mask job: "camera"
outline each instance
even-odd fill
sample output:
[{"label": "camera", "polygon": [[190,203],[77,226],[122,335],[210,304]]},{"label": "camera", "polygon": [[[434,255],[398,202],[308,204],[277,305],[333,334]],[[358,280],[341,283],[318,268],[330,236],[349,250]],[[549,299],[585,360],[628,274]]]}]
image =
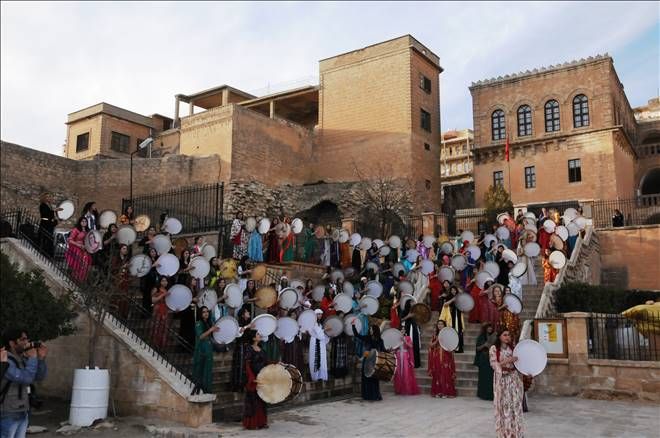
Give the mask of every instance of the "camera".
[{"label": "camera", "polygon": [[40,341],[34,341],[30,343],[26,349],[26,350],[33,349],[31,348],[37,349],[41,347],[42,346],[42,342]]}]

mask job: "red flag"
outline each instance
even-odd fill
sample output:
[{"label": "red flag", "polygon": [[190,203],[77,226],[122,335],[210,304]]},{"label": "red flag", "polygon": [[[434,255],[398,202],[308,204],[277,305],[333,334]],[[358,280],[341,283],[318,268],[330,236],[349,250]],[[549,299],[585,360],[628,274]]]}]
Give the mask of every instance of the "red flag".
[{"label": "red flag", "polygon": [[505,153],[506,161],[508,162],[510,161],[510,157],[509,153],[510,151],[509,138],[507,134],[505,148]]}]

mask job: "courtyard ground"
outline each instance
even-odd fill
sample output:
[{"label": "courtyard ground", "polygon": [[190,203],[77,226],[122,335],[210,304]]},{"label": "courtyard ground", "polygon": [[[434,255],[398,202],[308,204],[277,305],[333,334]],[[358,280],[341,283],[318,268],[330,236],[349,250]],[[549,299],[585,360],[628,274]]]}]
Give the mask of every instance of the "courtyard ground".
[{"label": "courtyard ground", "polygon": [[[279,409],[269,415],[269,430],[244,431],[239,423],[222,423],[194,429],[132,417],[110,418],[100,428],[81,430],[71,435],[77,437],[119,437],[124,438],[158,436],[177,437],[330,437],[334,438],[353,437],[494,437],[492,403],[473,398],[433,399],[428,396],[399,397],[386,393],[383,402],[366,402],[357,398],[310,405],[303,408]],[[660,437],[660,405],[618,401],[607,401],[560,397],[532,396],[529,401],[530,412],[525,415],[527,437]],[[48,426],[49,431],[34,437],[62,437],[54,432],[61,422],[67,420],[68,408],[63,404],[51,403],[47,412],[33,416],[32,424]]]}]

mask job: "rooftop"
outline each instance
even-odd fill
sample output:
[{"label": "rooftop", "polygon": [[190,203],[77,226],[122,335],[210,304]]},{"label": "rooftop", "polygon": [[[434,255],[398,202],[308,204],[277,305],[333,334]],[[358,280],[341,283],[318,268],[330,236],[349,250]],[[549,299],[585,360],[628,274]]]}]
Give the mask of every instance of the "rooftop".
[{"label": "rooftop", "polygon": [[106,114],[125,120],[151,128],[152,128],[153,122],[152,118],[128,110],[103,102],[102,102],[69,114],[68,115],[66,124],[70,124],[83,119],[88,118],[101,113]]}]

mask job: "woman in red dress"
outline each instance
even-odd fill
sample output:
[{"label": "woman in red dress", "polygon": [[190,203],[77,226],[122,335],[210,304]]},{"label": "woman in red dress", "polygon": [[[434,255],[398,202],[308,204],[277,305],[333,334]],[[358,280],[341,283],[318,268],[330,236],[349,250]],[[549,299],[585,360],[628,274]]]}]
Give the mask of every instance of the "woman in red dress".
[{"label": "woman in red dress", "polygon": [[455,380],[456,376],[455,371],[455,364],[453,352],[450,352],[443,349],[439,342],[439,333],[446,325],[445,320],[439,320],[436,325],[435,332],[433,336],[429,347],[428,368],[428,375],[432,377],[431,396],[444,398],[448,397],[452,398],[456,396]]},{"label": "woman in red dress", "polygon": [[435,271],[429,274],[429,287],[431,291],[431,311],[437,311],[441,310],[440,296],[442,292],[442,285]]},{"label": "woman in red dress", "polygon": [[89,230],[88,225],[88,220],[84,217],[80,217],[76,225],[71,231],[68,240],[68,247],[65,253],[65,258],[72,272],[73,279],[79,284],[86,280],[88,272],[92,264],[92,260],[84,245],[84,240],[86,235]]},{"label": "woman in red dress", "polygon": [[266,403],[260,398],[257,392],[257,384],[256,380],[259,373],[268,363],[266,355],[259,345],[261,338],[258,332],[252,329],[248,329],[245,333],[244,338],[247,343],[244,350],[244,356],[246,375],[245,396],[243,416],[242,424],[245,429],[259,429],[268,428]]},{"label": "woman in red dress", "polygon": [[162,349],[166,346],[168,331],[170,320],[169,310],[166,304],[165,299],[170,293],[168,289],[169,282],[167,277],[161,277],[160,279],[158,288],[154,287],[152,291],[153,314],[151,335],[151,339],[154,347],[158,349]]},{"label": "woman in red dress", "polygon": [[404,334],[404,343],[398,350],[396,354],[397,358],[397,365],[394,377],[394,387],[396,395],[417,395],[421,392],[416,380],[414,359],[413,342],[410,336]]}]

